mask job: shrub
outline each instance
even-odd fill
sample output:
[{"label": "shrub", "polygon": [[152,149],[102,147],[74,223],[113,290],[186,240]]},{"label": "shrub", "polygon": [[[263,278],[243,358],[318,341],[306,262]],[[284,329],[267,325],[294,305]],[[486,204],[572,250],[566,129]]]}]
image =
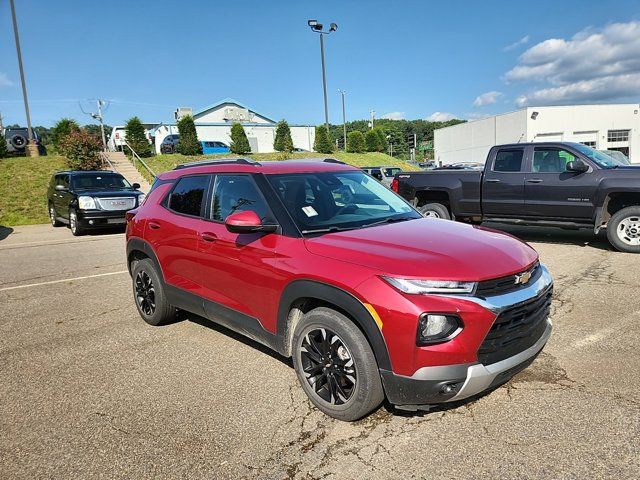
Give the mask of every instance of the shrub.
[{"label": "shrub", "polygon": [[363,134],[359,131],[353,131],[348,134],[347,141],[346,152],[361,153],[365,151],[365,139]]},{"label": "shrub", "polygon": [[251,148],[246,135],[244,129],[240,123],[233,123],[231,130],[231,142],[230,149],[232,153],[237,154],[243,154],[251,152]]},{"label": "shrub", "polygon": [[328,131],[325,125],[321,125],[316,127],[315,132],[314,151],[327,154],[332,153],[333,149],[333,145],[329,137]]},{"label": "shrub", "polygon": [[132,117],[127,122],[125,126],[125,133],[126,141],[135,152],[141,157],[149,157],[151,154],[151,146],[146,136],[144,126],[138,117]]},{"label": "shrub", "polygon": [[5,138],[4,137],[0,131],[0,158],[3,158],[8,157],[8,150]]},{"label": "shrub", "polygon": [[379,128],[375,128],[371,131],[375,131],[377,135],[379,140],[378,144],[379,150],[377,151],[382,152],[386,151],[386,150],[388,146],[388,142],[385,134],[383,130]]},{"label": "shrub", "polygon": [[93,135],[83,129],[79,129],[70,132],[60,139],[60,146],[67,160],[68,167],[73,170],[100,170],[103,166],[103,161],[100,153],[103,147],[102,142]]},{"label": "shrub", "polygon": [[193,118],[192,116],[188,115],[181,118],[178,122],[179,140],[177,150],[181,154],[190,156],[202,154],[202,144],[198,141],[196,129]]},{"label": "shrub", "polygon": [[276,126],[276,130],[274,142],[274,150],[281,152],[292,152],[294,147],[292,141],[290,129],[288,124],[285,120],[281,120]]},{"label": "shrub", "polygon": [[58,121],[50,131],[50,140],[58,152],[62,153],[64,156],[64,153],[61,149],[60,143],[64,137],[72,132],[76,132],[80,130],[79,126],[75,120],[67,118],[63,118]]},{"label": "shrub", "polygon": [[365,138],[365,144],[367,152],[376,152],[380,151],[380,139],[377,133],[374,129],[366,131]]}]

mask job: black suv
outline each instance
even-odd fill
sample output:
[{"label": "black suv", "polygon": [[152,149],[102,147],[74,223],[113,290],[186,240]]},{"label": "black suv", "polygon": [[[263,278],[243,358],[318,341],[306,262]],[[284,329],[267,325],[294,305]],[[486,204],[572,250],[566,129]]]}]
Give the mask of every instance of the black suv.
[{"label": "black suv", "polygon": [[53,226],[56,227],[68,224],[74,236],[82,235],[87,229],[106,227],[122,226],[126,225],[125,215],[127,211],[139,206],[144,202],[145,194],[137,189],[141,186],[135,182],[132,186],[121,174],[111,171],[62,171],[54,174],[50,181],[47,194],[49,215]]},{"label": "black suv", "polygon": [[177,148],[179,140],[179,135],[175,134],[171,134],[164,138],[160,146],[160,150],[162,154],[169,154],[176,153]]}]

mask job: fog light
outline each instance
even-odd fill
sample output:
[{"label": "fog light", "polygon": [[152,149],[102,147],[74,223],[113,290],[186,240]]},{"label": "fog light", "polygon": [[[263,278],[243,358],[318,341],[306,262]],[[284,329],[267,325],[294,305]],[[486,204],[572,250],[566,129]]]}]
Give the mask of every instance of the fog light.
[{"label": "fog light", "polygon": [[426,345],[444,342],[450,340],[458,334],[462,329],[462,322],[456,315],[436,314],[424,314],[420,319],[418,327],[417,340],[417,345]]},{"label": "fog light", "polygon": [[94,220],[89,220],[89,224],[92,225],[94,224]]}]

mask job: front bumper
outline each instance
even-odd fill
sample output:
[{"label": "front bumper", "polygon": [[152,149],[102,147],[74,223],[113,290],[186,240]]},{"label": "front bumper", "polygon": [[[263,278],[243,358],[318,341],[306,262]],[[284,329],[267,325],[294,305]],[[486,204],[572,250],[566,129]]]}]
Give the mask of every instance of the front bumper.
[{"label": "front bumper", "polygon": [[[477,362],[460,364],[421,367],[411,376],[399,375],[387,370],[380,371],[388,400],[397,407],[413,410],[429,405],[461,400],[499,386],[530,365],[543,348],[551,335],[552,321],[546,317],[546,327],[535,343],[514,355],[498,362],[486,365]],[[543,265],[542,274],[538,280],[528,287],[512,293],[482,299],[478,298],[460,297],[466,300],[471,300],[498,315],[503,311],[548,293],[553,283],[551,276]]]},{"label": "front bumper", "polygon": [[118,211],[82,210],[77,210],[77,218],[79,225],[83,228],[99,228],[112,227],[125,226],[126,222],[125,215],[127,210]]}]

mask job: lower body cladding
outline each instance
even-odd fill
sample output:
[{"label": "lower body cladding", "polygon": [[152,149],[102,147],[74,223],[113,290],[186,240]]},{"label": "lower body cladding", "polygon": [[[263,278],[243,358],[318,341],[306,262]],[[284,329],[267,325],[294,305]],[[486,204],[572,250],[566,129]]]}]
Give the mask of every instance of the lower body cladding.
[{"label": "lower body cladding", "polygon": [[126,210],[120,211],[87,211],[77,210],[77,217],[78,225],[84,229],[93,228],[118,227],[124,227],[126,224],[126,220],[125,216]]},{"label": "lower body cladding", "polygon": [[[486,352],[478,355],[480,362],[437,366],[427,366],[420,368],[411,376],[399,375],[387,370],[380,370],[381,375],[388,400],[398,408],[409,410],[428,409],[432,405],[462,400],[499,386],[530,365],[544,347],[551,334],[552,324],[549,315],[552,291],[552,278],[543,266],[541,274],[530,286],[513,293],[473,300],[497,315],[494,325],[511,335],[504,343],[510,345],[504,349],[510,353],[505,359],[498,351],[486,355],[487,344],[494,348],[500,343],[492,329],[480,350]],[[499,324],[502,318],[510,319],[514,311],[519,315],[514,325]],[[490,363],[481,361],[487,358],[497,358],[500,360]],[[513,352],[514,343],[521,346],[520,350]]]}]

